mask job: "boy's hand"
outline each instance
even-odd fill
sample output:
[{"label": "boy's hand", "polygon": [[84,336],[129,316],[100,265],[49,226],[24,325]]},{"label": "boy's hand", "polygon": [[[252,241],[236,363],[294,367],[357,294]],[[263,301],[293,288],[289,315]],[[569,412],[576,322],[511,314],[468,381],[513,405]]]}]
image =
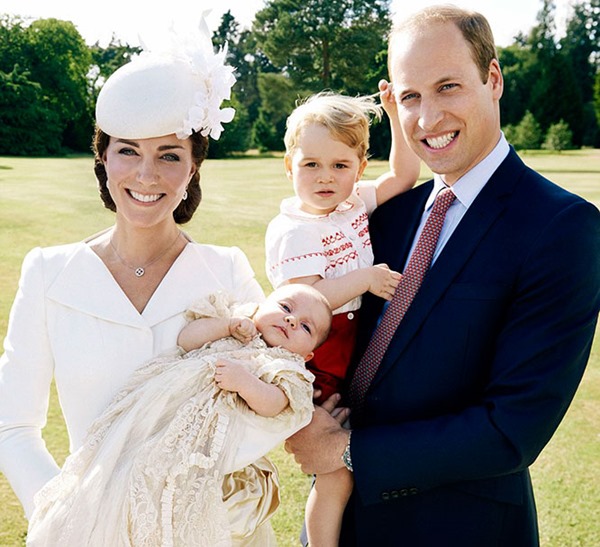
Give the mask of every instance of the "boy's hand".
[{"label": "boy's hand", "polygon": [[256,328],[252,320],[246,317],[232,317],[229,326],[230,335],[243,343],[249,343],[257,333]]},{"label": "boy's hand", "polygon": [[385,264],[378,264],[369,268],[370,281],[369,292],[374,294],[387,300],[391,300],[401,278],[401,274],[392,270]]},{"label": "boy's hand", "polygon": [[383,79],[379,81],[378,87],[380,92],[380,97],[381,103],[389,118],[392,119],[397,118],[398,114],[398,110],[396,100],[394,96],[393,91],[392,84]]},{"label": "boy's hand", "polygon": [[218,387],[224,390],[235,392],[239,392],[246,384],[247,377],[252,375],[249,371],[243,364],[233,361],[218,359],[215,364],[215,381]]}]

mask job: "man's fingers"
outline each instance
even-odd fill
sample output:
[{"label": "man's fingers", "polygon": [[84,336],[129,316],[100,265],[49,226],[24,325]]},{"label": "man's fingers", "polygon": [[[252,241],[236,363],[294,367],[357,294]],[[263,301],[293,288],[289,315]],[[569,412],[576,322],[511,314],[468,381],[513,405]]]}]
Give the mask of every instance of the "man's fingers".
[{"label": "man's fingers", "polygon": [[331,414],[333,412],[337,405],[340,400],[340,394],[334,393],[334,394],[324,401],[321,407],[329,413]]},{"label": "man's fingers", "polygon": [[345,407],[339,407],[334,410],[331,414],[331,416],[335,418],[339,423],[343,423],[349,417],[350,413],[350,409]]}]

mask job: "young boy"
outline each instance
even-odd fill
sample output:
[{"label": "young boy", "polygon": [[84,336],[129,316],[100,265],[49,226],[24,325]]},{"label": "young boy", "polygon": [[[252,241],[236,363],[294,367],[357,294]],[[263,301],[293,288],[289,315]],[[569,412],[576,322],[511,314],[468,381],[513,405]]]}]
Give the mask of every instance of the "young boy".
[{"label": "young boy", "polygon": [[[285,167],[288,178],[293,184],[295,196],[282,201],[279,215],[270,222],[266,234],[266,268],[268,277],[274,288],[293,283],[311,284],[326,296],[334,311],[332,330],[327,340],[316,352],[308,367],[315,375],[315,389],[320,391],[319,404],[341,389],[353,350],[361,295],[368,291],[390,301],[401,276],[383,264],[374,265],[368,226],[368,217],[375,208],[396,195],[413,187],[419,174],[420,162],[404,141],[399,125],[396,106],[389,83],[381,81],[380,88],[382,105],[390,117],[392,138],[390,157],[390,171],[373,181],[358,183],[367,165],[370,115],[381,117],[381,110],[372,97],[350,97],[329,93],[318,93],[296,108],[287,120]],[[342,514],[352,487],[351,474],[344,470],[330,476],[317,477],[305,510],[309,543],[312,547],[337,545]]]}]

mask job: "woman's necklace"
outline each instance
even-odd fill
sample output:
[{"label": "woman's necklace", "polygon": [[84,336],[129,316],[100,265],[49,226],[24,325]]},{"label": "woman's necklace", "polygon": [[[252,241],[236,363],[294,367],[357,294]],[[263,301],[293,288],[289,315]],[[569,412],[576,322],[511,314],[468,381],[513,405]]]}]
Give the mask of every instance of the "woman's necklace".
[{"label": "woman's necklace", "polygon": [[176,238],[161,253],[146,264],[142,266],[134,267],[127,263],[119,254],[115,246],[111,237],[109,241],[112,248],[116,256],[121,263],[128,268],[134,271],[135,277],[142,277],[145,273],[146,269],[166,255],[166,254],[175,244],[183,232],[179,231],[179,229]]}]

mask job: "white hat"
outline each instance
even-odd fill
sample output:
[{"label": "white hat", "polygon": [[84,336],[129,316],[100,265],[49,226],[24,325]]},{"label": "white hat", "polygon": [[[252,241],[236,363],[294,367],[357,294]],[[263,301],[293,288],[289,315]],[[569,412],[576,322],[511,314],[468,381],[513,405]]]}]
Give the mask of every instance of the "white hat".
[{"label": "white hat", "polygon": [[96,121],[101,130],[114,138],[139,139],[157,137],[175,133],[181,139],[191,135],[193,130],[217,140],[223,130],[222,123],[231,122],[236,111],[232,108],[220,108],[222,101],[230,98],[231,87],[235,82],[232,67],[225,64],[226,48],[215,54],[206,24],[202,21],[198,35],[183,40],[171,30],[171,41],[168,48],[161,51],[145,51],[117,70],[107,79],[99,94],[96,105]]}]

